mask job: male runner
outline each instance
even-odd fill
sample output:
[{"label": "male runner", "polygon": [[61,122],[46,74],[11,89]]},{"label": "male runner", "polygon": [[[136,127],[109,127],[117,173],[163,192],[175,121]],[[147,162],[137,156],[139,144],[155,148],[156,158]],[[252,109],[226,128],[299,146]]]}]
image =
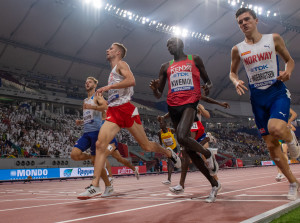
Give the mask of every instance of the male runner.
[{"label": "male runner", "polygon": [[155,142],[150,142],[147,137],[143,128],[137,108],[130,103],[131,97],[133,94],[133,87],[135,84],[135,79],[127,63],[123,61],[127,50],[123,44],[117,43],[113,43],[110,48],[106,51],[107,59],[110,63],[112,70],[109,76],[108,85],[97,90],[98,95],[104,93],[102,92],[108,91],[108,104],[107,117],[105,122],[100,130],[97,142],[96,143],[96,155],[94,169],[94,176],[91,184],[84,193],[87,198],[91,198],[97,195],[97,191],[99,191],[99,179],[105,163],[106,157],[113,152],[114,148],[110,147],[107,147],[109,143],[122,128],[127,128],[128,130],[134,137],[139,144],[145,151],[156,152],[164,154],[168,157],[171,158],[177,168],[180,168],[181,164],[180,158],[170,149],[165,149]]},{"label": "male runner", "polygon": [[[207,95],[212,85],[208,76],[201,58],[196,55],[186,55],[183,51],[184,45],[181,39],[173,37],[167,41],[167,46],[169,53],[175,57],[172,61],[164,63],[161,68],[159,74],[159,79],[150,81],[150,87],[153,91],[155,98],[161,98],[166,83],[168,80],[168,94],[167,98],[168,110],[176,132],[178,143],[189,150],[203,154],[207,160],[209,165],[209,169],[216,169],[216,161],[214,156],[210,151],[205,149],[195,140],[190,135],[190,129],[194,120],[196,113],[198,101],[201,99],[200,77],[204,80],[205,84],[204,89]],[[217,181],[215,181],[214,186],[218,185]]]},{"label": "male runner", "polygon": [[[161,120],[163,121],[160,121],[160,127],[161,129],[158,133],[160,144],[170,148],[176,153],[178,152],[177,149],[177,144],[174,135],[175,130],[173,129],[167,128],[167,124],[165,120]],[[171,184],[171,177],[174,167],[173,163],[168,157],[167,165],[168,175],[168,179],[161,182],[164,184],[167,185]]]},{"label": "male runner", "polygon": [[[103,97],[95,95],[95,90],[97,86],[98,82],[94,77],[88,77],[85,83],[85,86],[88,96],[84,101],[83,108],[83,120],[76,120],[76,125],[84,125],[84,133],[81,137],[76,143],[72,150],[71,154],[71,158],[77,161],[82,160],[86,160],[90,159],[94,165],[95,153],[95,147],[99,131],[101,127],[102,119],[102,114],[107,108],[107,104]],[[105,191],[102,195],[107,196],[113,193],[113,188],[109,180],[105,170],[101,173],[101,177],[104,182],[106,187]],[[91,148],[91,154],[85,153],[88,148]],[[114,143],[117,143],[114,140],[110,146],[115,147]],[[85,199],[80,194],[78,199]],[[100,188],[97,195],[101,194]]]},{"label": "male runner", "polygon": [[[262,35],[257,29],[258,20],[254,11],[247,8],[240,8],[236,13],[236,17],[239,27],[245,36],[245,40],[232,48],[231,57],[231,63],[230,78],[234,85],[238,94],[243,95],[247,89],[244,82],[238,78],[238,67],[242,59],[248,78],[251,95],[250,97],[253,111],[255,118],[256,124],[263,138],[266,143],[271,156],[277,166],[279,167],[290,183],[288,195],[288,199],[293,200],[297,199],[298,193],[299,183],[291,171],[280,148],[279,139],[283,140],[287,143],[291,158],[297,158],[300,153],[300,147],[294,134],[287,126],[288,117],[290,106],[290,94],[283,82],[289,80],[294,67],[294,62],[289,53],[282,38],[277,34],[270,34]],[[285,70],[279,72],[279,65],[277,59],[276,52],[282,57],[285,63]]]}]

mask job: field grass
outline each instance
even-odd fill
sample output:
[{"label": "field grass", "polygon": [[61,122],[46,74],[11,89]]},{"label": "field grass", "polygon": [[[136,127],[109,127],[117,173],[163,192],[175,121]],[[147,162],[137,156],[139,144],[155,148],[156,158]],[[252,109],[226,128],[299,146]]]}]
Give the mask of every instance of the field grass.
[{"label": "field grass", "polygon": [[273,223],[300,223],[300,207],[297,208],[287,213],[272,221],[270,222]]}]

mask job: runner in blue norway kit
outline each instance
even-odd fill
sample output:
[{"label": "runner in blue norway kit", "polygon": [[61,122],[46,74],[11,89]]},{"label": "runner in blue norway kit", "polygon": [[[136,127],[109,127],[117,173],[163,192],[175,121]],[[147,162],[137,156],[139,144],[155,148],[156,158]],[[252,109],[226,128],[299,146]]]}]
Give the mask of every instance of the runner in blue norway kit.
[{"label": "runner in blue norway kit", "polygon": [[[293,200],[297,199],[297,192],[299,187],[299,183],[291,171],[280,148],[279,139],[283,139],[287,142],[290,154],[292,158],[297,158],[300,154],[300,148],[295,135],[287,126],[288,117],[290,106],[290,94],[283,82],[289,80],[294,67],[294,62],[285,46],[283,39],[277,34],[267,34],[263,35],[257,31],[257,26],[258,20],[254,11],[246,8],[240,8],[235,15],[240,28],[245,36],[245,40],[232,48],[230,78],[236,88],[237,93],[240,95],[244,94],[247,89],[242,80],[239,80],[238,73],[238,68],[241,60],[243,63],[247,74],[251,96],[250,97],[253,111],[255,118],[256,124],[263,138],[266,143],[271,156],[275,163],[279,167],[290,183],[290,189],[288,195],[288,199]],[[279,71],[279,67],[277,53],[284,59],[286,67],[284,71]]]}]

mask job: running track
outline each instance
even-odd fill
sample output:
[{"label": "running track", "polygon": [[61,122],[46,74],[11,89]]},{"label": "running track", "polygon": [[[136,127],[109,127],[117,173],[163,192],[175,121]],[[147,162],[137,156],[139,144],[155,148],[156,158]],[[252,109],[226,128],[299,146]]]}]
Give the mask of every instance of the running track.
[{"label": "running track", "polygon": [[[169,193],[168,186],[162,185],[161,181],[166,179],[167,174],[142,176],[138,182],[133,176],[115,178],[114,184],[115,192],[113,197],[107,198],[98,198],[82,201],[76,199],[76,194],[81,192],[89,184],[90,180],[47,181],[27,183],[0,183],[0,222],[36,223],[61,222],[107,222],[116,223],[147,222],[152,223],[161,222],[239,222],[290,202],[286,198],[288,187],[288,181],[276,182],[275,177],[277,173],[275,167],[264,167],[233,170],[224,170],[219,172],[219,178],[223,188],[219,195],[216,203],[209,204],[204,202],[205,197],[209,194],[211,188],[207,181],[199,172],[189,173],[187,177],[185,193],[181,195],[174,195]],[[298,179],[300,179],[300,165],[294,165],[290,167]],[[181,174],[173,174],[172,185],[176,185]],[[102,184],[101,190],[105,189]]]}]

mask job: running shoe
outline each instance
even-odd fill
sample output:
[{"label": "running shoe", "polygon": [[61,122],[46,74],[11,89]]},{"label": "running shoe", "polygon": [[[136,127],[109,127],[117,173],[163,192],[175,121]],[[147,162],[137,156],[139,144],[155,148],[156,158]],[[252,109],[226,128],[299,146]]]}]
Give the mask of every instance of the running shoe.
[{"label": "running shoe", "polygon": [[220,183],[218,181],[218,186],[216,186],[212,187],[211,193],[209,195],[205,200],[207,203],[212,203],[216,201],[216,198],[217,194],[221,189],[222,188]]},{"label": "running shoe", "polygon": [[173,187],[169,187],[169,189],[172,193],[176,194],[180,194],[184,192],[184,191],[183,187],[179,184],[179,185]]},{"label": "running shoe", "polygon": [[169,147],[165,148],[172,152],[172,155],[170,159],[171,159],[174,164],[175,167],[177,168],[181,168],[181,161],[179,156],[177,156],[177,154]]},{"label": "running shoe", "polygon": [[291,142],[289,143],[287,143],[288,149],[291,159],[297,159],[300,155],[300,147],[299,142],[298,142],[296,137],[294,131],[290,130],[292,135],[292,139],[293,138]]},{"label": "running shoe", "polygon": [[91,185],[85,188],[86,190],[86,191],[80,194],[79,194],[77,198],[81,200],[84,200],[89,199],[93,197],[101,195],[100,187],[96,187],[91,184]]},{"label": "running shoe", "polygon": [[108,177],[109,181],[112,187],[114,179],[113,177],[112,177]]},{"label": "running shoe", "polygon": [[106,186],[104,193],[100,196],[103,197],[108,197],[112,195],[114,191],[113,186]]},{"label": "running shoe", "polygon": [[135,167],[135,171],[134,172],[135,176],[137,179],[138,181],[140,176],[139,173],[139,168],[137,167]]},{"label": "running shoe", "polygon": [[283,179],[284,179],[284,175],[280,173],[279,172],[275,179],[278,183],[279,182]]},{"label": "running shoe", "polygon": [[209,158],[207,158],[205,163],[209,171],[211,176],[217,175],[219,168],[219,166],[217,162],[214,154],[212,150],[212,149],[209,148],[208,150],[210,151],[211,155]]},{"label": "running shoe", "polygon": [[171,183],[171,181],[167,180],[163,181],[161,183],[166,185],[170,185]]},{"label": "running shoe", "polygon": [[290,200],[296,200],[298,197],[299,183],[297,182],[293,182],[295,183],[290,183],[289,190],[287,198]]}]

